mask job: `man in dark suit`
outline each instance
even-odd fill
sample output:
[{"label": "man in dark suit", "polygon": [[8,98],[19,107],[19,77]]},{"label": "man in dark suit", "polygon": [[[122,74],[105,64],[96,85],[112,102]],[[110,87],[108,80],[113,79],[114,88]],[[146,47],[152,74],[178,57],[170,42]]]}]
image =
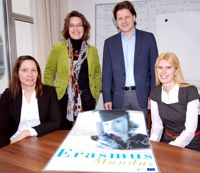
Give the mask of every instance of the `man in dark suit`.
[{"label": "man in dark suit", "polygon": [[150,33],[136,29],[136,12],[132,4],[128,1],[124,1],[119,3],[114,7],[113,12],[114,17],[118,24],[118,26],[121,32],[105,40],[104,46],[103,59],[102,82],[102,86],[104,102],[105,109],[109,110],[113,109],[117,109],[138,110],[143,111],[146,119],[148,115],[148,98],[151,90],[155,85],[155,76],[154,67],[158,54],[156,42],[154,37],[152,33]]}]

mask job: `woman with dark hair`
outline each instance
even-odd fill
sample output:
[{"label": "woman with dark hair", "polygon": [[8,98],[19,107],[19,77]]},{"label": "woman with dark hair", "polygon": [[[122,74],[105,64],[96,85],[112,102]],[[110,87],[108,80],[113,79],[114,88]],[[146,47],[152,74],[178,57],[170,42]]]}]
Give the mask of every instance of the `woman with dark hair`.
[{"label": "woman with dark hair", "polygon": [[151,102],[151,112],[152,124],[150,140],[156,141],[160,141],[172,145],[180,147],[192,149],[200,152],[200,130],[198,126],[198,114],[199,96],[197,88],[193,85],[186,83],[183,77],[179,61],[177,57],[174,53],[164,53],[159,56],[155,64],[156,83],[156,87],[152,89],[150,96]]},{"label": "woman with dark hair", "polygon": [[53,87],[43,85],[41,79],[41,71],[38,63],[33,57],[29,56],[20,56],[15,63],[12,74],[12,77],[8,88],[5,90],[0,99],[0,148],[18,141],[26,137],[31,136],[41,136],[51,132],[55,130],[59,129],[61,121],[60,109],[59,106],[56,93]]},{"label": "woman with dark hair", "polygon": [[[101,88],[101,71],[99,61],[98,53],[96,48],[86,43],[89,38],[90,25],[83,15],[76,11],[72,11],[66,16],[63,31],[63,35],[66,41],[54,44],[49,56],[44,73],[44,82],[46,85],[55,86],[61,110],[61,118],[62,116],[61,129],[71,130],[73,123],[73,121],[80,111],[94,110],[96,103],[98,99]],[[56,73],[56,81],[54,84],[54,77]]]}]

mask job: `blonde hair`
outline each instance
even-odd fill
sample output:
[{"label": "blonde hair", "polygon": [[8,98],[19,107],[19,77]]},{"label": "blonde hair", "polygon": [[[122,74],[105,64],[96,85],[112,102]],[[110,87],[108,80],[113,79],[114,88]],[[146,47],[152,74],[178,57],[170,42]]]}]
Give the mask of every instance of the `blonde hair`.
[{"label": "blonde hair", "polygon": [[159,56],[156,61],[155,66],[155,70],[156,82],[156,86],[160,85],[162,84],[159,79],[158,77],[157,70],[158,64],[160,60],[165,60],[173,67],[177,70],[178,68],[178,71],[176,75],[174,76],[174,80],[176,84],[177,84],[181,87],[185,87],[190,86],[192,85],[186,83],[183,77],[179,61],[177,57],[174,53],[168,52],[169,53],[164,53]]}]

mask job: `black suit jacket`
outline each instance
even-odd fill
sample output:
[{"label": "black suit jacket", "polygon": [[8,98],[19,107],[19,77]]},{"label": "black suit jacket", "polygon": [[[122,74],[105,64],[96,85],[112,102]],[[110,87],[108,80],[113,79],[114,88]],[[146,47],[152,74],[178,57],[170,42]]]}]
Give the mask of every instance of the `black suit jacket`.
[{"label": "black suit jacket", "polygon": [[[121,109],[123,104],[124,99],[124,95],[125,89],[124,91],[126,76],[125,71],[125,67],[123,51],[121,36],[121,32],[105,40],[104,47],[103,58],[102,81],[102,86],[104,103],[108,102],[112,102],[112,109]],[[157,48],[156,41],[153,34],[148,32],[143,31],[136,29],[135,55],[134,60],[134,74],[136,89],[137,96],[139,104],[143,108],[147,108],[148,104],[148,98],[151,90],[155,85],[155,70],[154,66],[158,56],[158,52]]]},{"label": "black suit jacket", "polygon": [[[17,131],[20,121],[21,112],[22,100],[22,92],[20,89],[20,93],[18,97],[14,101],[11,97],[10,94],[7,88],[2,95],[0,99],[0,148],[10,144],[10,137]],[[43,96],[38,98],[38,103],[39,115],[41,124],[37,126],[33,127],[37,132],[38,133],[38,137],[49,133],[55,130],[59,129],[61,121],[61,116],[60,109],[57,98],[57,95],[54,88],[49,86],[44,86],[43,95]]]}]

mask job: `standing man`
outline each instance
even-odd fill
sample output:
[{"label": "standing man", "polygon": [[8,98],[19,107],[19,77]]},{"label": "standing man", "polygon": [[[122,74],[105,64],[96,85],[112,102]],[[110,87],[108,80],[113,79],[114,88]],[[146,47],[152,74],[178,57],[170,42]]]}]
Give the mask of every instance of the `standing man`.
[{"label": "standing man", "polygon": [[128,1],[124,1],[119,3],[114,7],[113,12],[114,17],[118,24],[118,26],[121,32],[105,40],[104,46],[103,59],[102,86],[104,102],[105,109],[109,110],[114,109],[138,110],[143,111],[146,119],[148,115],[148,98],[151,90],[155,85],[155,72],[154,68],[155,62],[158,56],[158,52],[156,43],[155,38],[152,33],[150,33],[136,29],[136,12],[132,4]]}]

